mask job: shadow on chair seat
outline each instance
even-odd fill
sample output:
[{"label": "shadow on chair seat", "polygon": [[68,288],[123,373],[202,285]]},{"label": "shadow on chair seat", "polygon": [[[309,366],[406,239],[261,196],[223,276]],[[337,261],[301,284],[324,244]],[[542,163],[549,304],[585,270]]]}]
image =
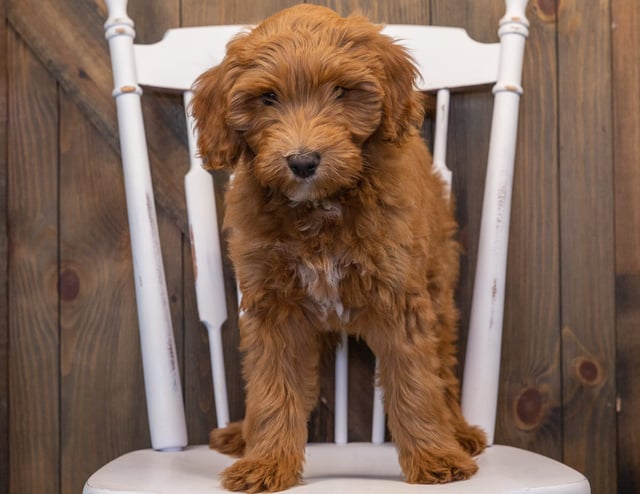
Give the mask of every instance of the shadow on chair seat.
[{"label": "shadow on chair seat", "polygon": [[[304,484],[289,490],[293,493],[332,494],[376,493],[473,494],[544,494],[579,494],[588,492],[588,482],[583,475],[560,463],[535,453],[507,446],[493,445],[477,458],[480,471],[469,480],[440,485],[410,485],[403,481],[394,446],[390,444],[353,443],[342,445],[328,444],[312,444],[307,447]],[[133,493],[140,494],[172,494],[178,492],[197,494],[227,492],[220,487],[219,473],[236,460],[202,446],[194,446],[180,452],[159,452],[152,450],[140,450],[125,455],[104,466],[87,481],[83,494]]]}]

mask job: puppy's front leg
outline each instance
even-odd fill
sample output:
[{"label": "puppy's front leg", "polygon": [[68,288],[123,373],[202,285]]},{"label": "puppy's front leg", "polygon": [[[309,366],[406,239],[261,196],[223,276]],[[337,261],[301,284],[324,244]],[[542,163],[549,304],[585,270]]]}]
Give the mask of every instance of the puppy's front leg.
[{"label": "puppy's front leg", "polygon": [[246,412],[243,428],[243,435],[246,443],[245,456],[223,472],[223,485],[227,490],[248,492],[279,491],[299,483],[304,459],[304,449],[307,439],[307,417],[316,400],[318,391],[317,369],[319,360],[320,346],[318,335],[297,308],[284,305],[280,307],[270,307],[246,312],[241,321],[242,349],[245,353],[243,368],[246,385]]}]

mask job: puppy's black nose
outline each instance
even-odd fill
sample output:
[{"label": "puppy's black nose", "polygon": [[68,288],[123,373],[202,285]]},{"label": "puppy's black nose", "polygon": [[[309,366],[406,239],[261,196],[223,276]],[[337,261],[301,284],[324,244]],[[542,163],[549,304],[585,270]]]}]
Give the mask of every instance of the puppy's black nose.
[{"label": "puppy's black nose", "polygon": [[320,155],[316,151],[311,153],[307,153],[295,154],[287,156],[288,165],[292,172],[298,177],[303,178],[307,178],[315,174],[320,162]]}]

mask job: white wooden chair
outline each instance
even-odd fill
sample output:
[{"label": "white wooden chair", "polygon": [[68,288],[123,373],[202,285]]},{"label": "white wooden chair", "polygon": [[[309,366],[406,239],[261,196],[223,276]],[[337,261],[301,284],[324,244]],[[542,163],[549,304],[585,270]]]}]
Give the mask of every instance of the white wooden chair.
[{"label": "white wooden chair", "polygon": [[[400,25],[387,25],[385,32],[407,44],[423,73],[420,89],[438,92],[434,154],[435,166],[448,177],[445,161],[449,90],[493,83],[495,99],[476,276],[462,393],[462,407],[467,420],[487,431],[490,447],[478,457],[479,472],[469,480],[436,486],[409,485],[403,481],[394,446],[384,442],[384,417],[380,390],[375,390],[372,443],[347,443],[346,344],[338,350],[336,369],[336,416],[335,443],[307,445],[304,484],[291,490],[302,493],[525,493],[588,494],[591,487],[583,475],[558,462],[525,450],[493,444],[498,385],[508,233],[523,50],[529,29],[524,13],[527,0],[506,0],[506,13],[499,26],[500,43],[482,44],[471,40],[463,29]],[[193,81],[201,72],[221,61],[227,41],[244,26],[220,26],[169,30],[159,44],[134,46],[134,24],[126,14],[126,0],[107,0],[109,15],[105,28],[111,51],[131,235],[147,402],[153,449],[132,452],[116,459],[92,475],[85,485],[84,494],[190,494],[222,492],[217,474],[234,460],[202,446],[187,446],[186,426],[161,257],[140,102],[140,84],[182,91],[187,106]],[[201,168],[193,135],[189,132],[191,167],[186,177],[187,203],[198,274],[196,290],[200,318],[209,331],[217,422],[224,426],[229,420],[220,330],[226,316],[218,227],[211,219],[216,217],[212,177]],[[187,128],[194,128],[187,114]]]}]

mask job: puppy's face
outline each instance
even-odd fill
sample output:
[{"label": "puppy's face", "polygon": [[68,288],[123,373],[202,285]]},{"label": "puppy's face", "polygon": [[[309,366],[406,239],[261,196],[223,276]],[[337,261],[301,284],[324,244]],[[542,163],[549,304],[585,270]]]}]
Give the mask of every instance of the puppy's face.
[{"label": "puppy's face", "polygon": [[279,191],[295,202],[321,199],[356,184],[364,169],[363,148],[371,138],[399,142],[422,120],[422,99],[413,89],[415,70],[405,51],[379,32],[380,28],[361,17],[342,18],[328,9],[311,5],[301,5],[284,11],[268,19],[250,32],[234,39],[228,46],[227,55],[222,64],[203,74],[197,82],[192,110],[197,123],[200,150],[211,168],[234,167],[239,162],[246,163],[262,186]]}]

